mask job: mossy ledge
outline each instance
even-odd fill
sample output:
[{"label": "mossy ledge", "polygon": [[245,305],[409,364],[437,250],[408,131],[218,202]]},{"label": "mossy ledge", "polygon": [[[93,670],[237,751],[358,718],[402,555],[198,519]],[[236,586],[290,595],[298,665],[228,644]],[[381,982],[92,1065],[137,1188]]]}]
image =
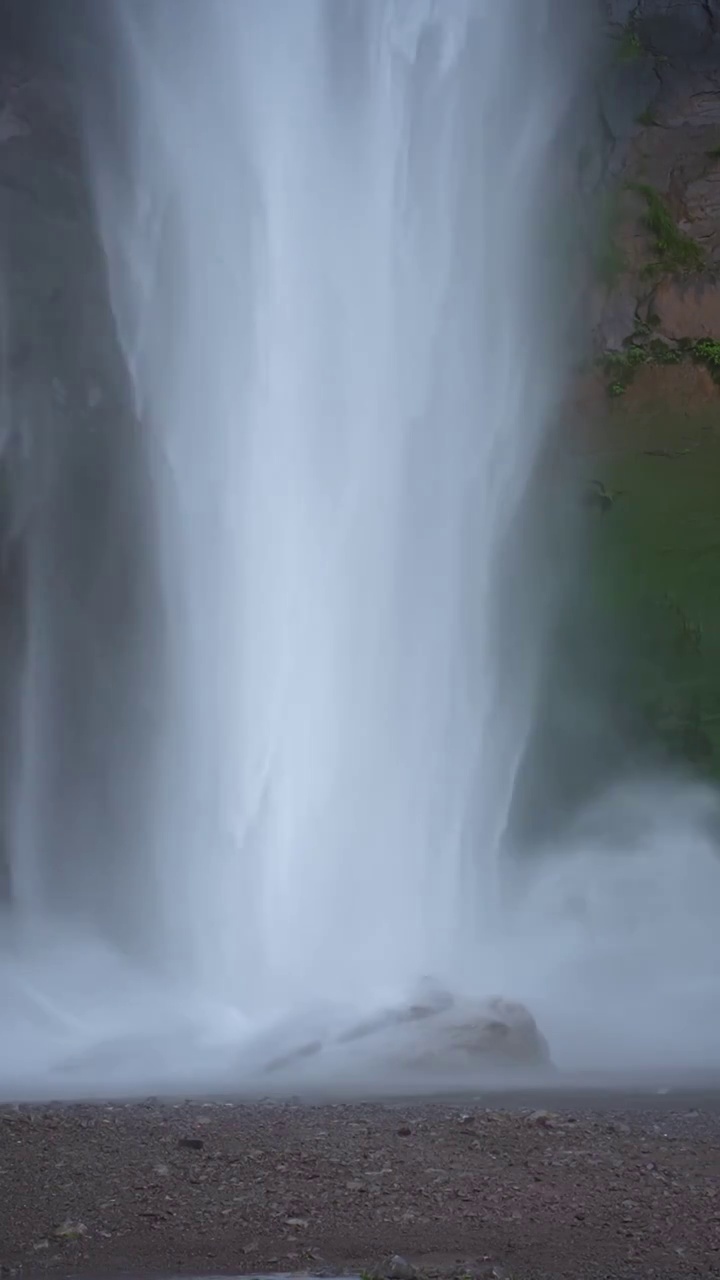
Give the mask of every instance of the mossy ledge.
[{"label": "mossy ledge", "polygon": [[625,394],[638,370],[644,366],[674,365],[689,361],[707,368],[716,383],[720,386],[720,342],[711,339],[687,340],[671,343],[659,337],[647,337],[652,328],[648,325],[637,331],[621,351],[606,351],[597,362],[608,379],[607,390],[610,398],[617,398]]},{"label": "mossy ledge", "polygon": [[646,278],[662,274],[681,274],[701,270],[705,264],[705,255],[701,246],[681,229],[673,217],[665,199],[657,189],[645,182],[628,182],[627,189],[642,197],[646,203],[646,212],[643,219],[644,225],[652,237],[655,258],[644,266],[641,274]]}]

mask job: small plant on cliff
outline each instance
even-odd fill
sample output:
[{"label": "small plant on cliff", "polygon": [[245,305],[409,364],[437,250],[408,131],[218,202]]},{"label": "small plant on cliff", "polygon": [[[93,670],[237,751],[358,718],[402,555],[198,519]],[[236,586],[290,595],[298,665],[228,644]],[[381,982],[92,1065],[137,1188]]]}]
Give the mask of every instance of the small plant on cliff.
[{"label": "small plant on cliff", "polygon": [[[686,352],[658,338],[653,338],[643,346],[643,339],[647,339],[651,330],[649,323],[639,324],[631,344],[620,351],[607,352],[601,357],[600,364],[610,380],[607,388],[609,396],[616,398],[623,395],[630,385],[638,369],[644,365],[673,365],[681,363],[686,356]],[[720,344],[707,344],[716,348],[718,374],[720,378]],[[702,358],[697,352],[697,347],[705,344],[697,344],[691,349],[698,358]]]},{"label": "small plant on cliff", "polygon": [[683,352],[677,348],[671,346],[666,342],[659,338],[655,338],[649,342],[647,349],[648,363],[660,365],[670,365],[682,363],[683,358]]},{"label": "small plant on cliff", "polygon": [[639,114],[637,118],[637,123],[644,127],[653,127],[657,126],[658,122],[652,108],[648,107]]},{"label": "small plant on cliff", "polygon": [[676,345],[672,345],[660,338],[655,337],[648,341],[651,329],[649,321],[638,325],[630,345],[620,351],[608,351],[600,358],[598,363],[608,377],[607,392],[613,399],[622,396],[630,385],[638,368],[644,365],[657,366],[678,365],[689,360],[707,367],[716,383],[720,384],[720,341],[711,339],[683,340]]},{"label": "small plant on cliff", "polygon": [[643,197],[648,208],[644,220],[647,230],[652,234],[657,261],[650,264],[645,270],[645,274],[652,274],[659,270],[676,273],[687,272],[701,269],[704,262],[704,256],[702,248],[678,227],[662,195],[654,188],[648,184],[640,183],[631,183],[628,188]]},{"label": "small plant on cliff", "polygon": [[600,364],[604,371],[609,377],[608,392],[611,397],[616,398],[623,395],[632,381],[635,371],[639,366],[648,362],[648,352],[643,346],[631,345],[620,351],[608,351],[601,357]]},{"label": "small plant on cliff", "polygon": [[622,62],[632,62],[643,56],[646,51],[635,24],[631,22],[624,28],[617,41],[617,52],[618,60]]},{"label": "small plant on cliff", "polygon": [[648,361],[648,354],[644,347],[636,345],[631,345],[619,351],[608,351],[603,358],[603,364],[607,372],[618,371],[624,372],[630,369],[634,369]]},{"label": "small plant on cliff", "polygon": [[692,348],[692,354],[695,360],[707,366],[715,379],[720,381],[720,342],[709,339],[704,339],[695,343]]}]

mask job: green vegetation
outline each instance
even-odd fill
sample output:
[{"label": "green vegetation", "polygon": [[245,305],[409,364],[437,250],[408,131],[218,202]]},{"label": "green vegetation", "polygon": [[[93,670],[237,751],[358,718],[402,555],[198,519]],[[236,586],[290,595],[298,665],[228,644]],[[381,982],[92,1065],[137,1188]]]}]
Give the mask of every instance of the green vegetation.
[{"label": "green vegetation", "polygon": [[705,339],[690,345],[690,354],[697,362],[705,365],[710,371],[716,381],[720,382],[720,342],[709,339]]},{"label": "green vegetation", "polygon": [[[623,189],[640,196],[646,204],[642,222],[652,239],[652,260],[645,265],[640,274],[646,278],[669,274],[680,275],[700,270],[705,266],[705,255],[701,246],[678,226],[664,197],[648,183],[628,182]],[[598,215],[596,244],[594,254],[595,274],[602,283],[611,289],[628,267],[626,255],[618,240],[622,213],[621,192],[616,190],[604,196]],[[647,114],[641,122],[646,124],[655,123]]]},{"label": "green vegetation", "polygon": [[626,25],[617,41],[617,57],[620,62],[632,62],[640,58],[647,52],[642,42],[636,26],[632,21]]},{"label": "green vegetation", "polygon": [[648,355],[647,350],[644,346],[636,345],[630,345],[620,351],[606,352],[600,362],[604,372],[609,376],[608,391],[611,397],[616,398],[623,395],[631,383],[637,368],[648,362]]},{"label": "green vegetation", "polygon": [[720,445],[715,412],[711,407],[689,418],[680,410],[675,414],[659,409],[628,413],[621,407],[617,435],[618,449],[603,462],[601,488],[626,495],[596,524],[594,581],[603,613],[614,618],[627,646],[625,696],[637,719],[669,754],[720,776]]},{"label": "green vegetation", "polygon": [[704,263],[704,254],[702,248],[678,227],[663,196],[653,187],[645,183],[629,183],[628,188],[644,198],[647,208],[644,220],[647,229],[653,237],[653,246],[656,259],[644,269],[644,274],[671,273],[678,274],[701,269]]},{"label": "green vegetation", "polygon": [[655,127],[658,123],[653,111],[652,108],[648,107],[639,114],[637,118],[637,123],[642,126],[647,127]]},{"label": "green vegetation", "polygon": [[646,363],[651,363],[657,365],[671,365],[681,363],[683,359],[683,351],[678,347],[674,347],[659,338],[655,338],[649,342],[646,348]]},{"label": "green vegetation", "polygon": [[651,314],[647,322],[639,326],[626,347],[619,351],[607,351],[599,360],[599,365],[608,378],[607,391],[612,398],[620,397],[628,390],[638,369],[644,366],[678,365],[689,359],[708,368],[714,380],[720,384],[720,342],[709,339],[682,341],[673,345],[657,337],[648,339],[659,318]]},{"label": "green vegetation", "polygon": [[[703,366],[720,386],[720,340],[696,337],[677,342],[662,339],[660,319],[651,307],[620,351],[608,351],[598,360],[612,405],[601,455],[593,454],[593,477],[586,485],[584,498],[596,547],[591,587],[603,614],[625,639],[624,649],[613,672],[610,693],[642,735],[655,741],[661,750],[720,779],[720,415],[704,379],[698,379],[697,408],[682,401],[683,378],[657,382],[670,390],[678,408],[653,400],[653,379],[643,376],[643,386],[630,398],[626,394],[642,368],[694,364]],[[601,211],[596,276],[611,289],[630,266],[632,277],[617,295],[619,315],[629,298],[647,295],[649,289],[632,290],[638,274],[651,280],[708,270],[704,249],[678,225],[671,200],[646,181],[632,181],[609,198]],[[621,218],[635,236],[641,219],[646,265],[637,264],[635,247],[629,264],[622,249]],[[632,20],[617,44],[624,62],[647,54]],[[636,119],[648,129],[658,124],[649,106]],[[720,161],[720,144],[706,152],[709,161]]]}]

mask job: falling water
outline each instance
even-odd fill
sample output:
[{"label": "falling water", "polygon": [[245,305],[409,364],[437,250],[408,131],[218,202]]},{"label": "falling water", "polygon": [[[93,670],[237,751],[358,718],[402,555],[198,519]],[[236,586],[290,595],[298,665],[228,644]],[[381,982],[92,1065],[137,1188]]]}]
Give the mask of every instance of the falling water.
[{"label": "falling water", "polygon": [[[220,1060],[237,1085],[242,1059],[222,1057],[280,1024],[307,1032],[338,1011],[356,1018],[408,997],[425,973],[472,997],[500,990],[528,1001],[571,1062],[617,1065],[609,1049],[623,1041],[636,1065],[649,1026],[655,1049],[675,1059],[665,1000],[677,1011],[718,958],[708,903],[719,901],[717,865],[700,830],[694,791],[633,796],[631,829],[600,837],[591,820],[545,858],[519,909],[508,914],[501,857],[519,764],[534,722],[543,619],[531,539],[515,550],[541,445],[563,389],[563,285],[553,250],[561,247],[565,141],[583,73],[581,7],[570,0],[271,0],[95,0],[83,11],[92,34],[94,75],[83,69],[87,156],[113,311],[132,390],[145,488],[125,490],[125,522],[139,524],[139,559],[158,560],[157,586],[148,586],[135,639],[161,661],[136,663],[125,687],[153,722],[145,736],[108,728],[110,771],[134,782],[122,792],[132,816],[77,864],[77,822],[69,827],[76,869],[61,895],[48,870],[47,774],[60,747],[46,735],[55,639],[49,598],[61,555],[52,536],[38,543],[22,705],[23,753],[13,857],[16,894],[34,939],[14,960],[12,1001],[34,1005],[3,1072],[57,1091],[210,1080]],[[684,882],[672,843],[681,830],[700,846],[699,872]],[[667,939],[678,926],[687,945],[668,980]],[[720,1049],[712,1028],[687,1056],[701,1062]],[[609,830],[623,803],[610,797],[599,822]],[[682,1026],[710,1007],[705,987]],[[637,1011],[661,970],[650,1015]],[[564,904],[585,901],[580,921]]]},{"label": "falling water", "polygon": [[549,343],[537,334],[535,297],[548,160],[572,98],[575,76],[557,27],[564,4],[465,0],[291,0],[185,3],[117,4],[112,32],[119,55],[126,171],[105,139],[94,151],[100,212],[117,318],[142,421],[152,439],[154,479],[164,542],[163,576],[171,689],[164,778],[155,834],[155,870],[163,891],[160,949],[189,978],[254,1012],[318,999],[367,1000],[429,972],[451,973],[470,960],[463,947],[496,913],[498,855],[530,707],[503,683],[498,596],[500,553],[526,488],[558,384],[548,371]]}]

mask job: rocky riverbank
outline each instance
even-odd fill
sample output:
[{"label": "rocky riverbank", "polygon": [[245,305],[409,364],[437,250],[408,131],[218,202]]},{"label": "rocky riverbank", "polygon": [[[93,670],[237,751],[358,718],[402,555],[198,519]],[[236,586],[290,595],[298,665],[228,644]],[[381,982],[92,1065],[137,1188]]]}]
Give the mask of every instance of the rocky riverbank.
[{"label": "rocky riverbank", "polygon": [[720,1113],[716,1100],[610,1099],[590,1104],[579,1095],[545,1110],[462,1103],[308,1105],[288,1103],[148,1103],[7,1109],[0,1112],[0,1273],[4,1276],[202,1275],[302,1271],[318,1274],[373,1270],[403,1279],[415,1273],[387,1261],[397,1255],[427,1276],[505,1276],[520,1280],[634,1280],[720,1276]]}]

